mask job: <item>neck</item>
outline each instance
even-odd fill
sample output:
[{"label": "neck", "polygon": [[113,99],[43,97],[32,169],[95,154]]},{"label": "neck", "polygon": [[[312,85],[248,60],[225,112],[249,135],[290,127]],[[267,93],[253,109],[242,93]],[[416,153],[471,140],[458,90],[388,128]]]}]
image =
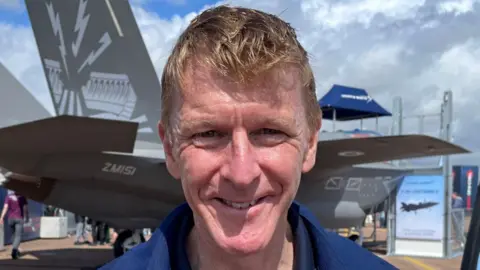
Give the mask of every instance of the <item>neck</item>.
[{"label": "neck", "polygon": [[[279,227],[274,234],[272,239],[268,245],[262,250],[253,254],[243,255],[233,254],[223,251],[210,240],[206,233],[200,233],[198,228],[194,227],[188,238],[187,249],[189,259],[192,270],[216,269],[221,270],[251,269],[274,270],[292,270],[294,263],[293,237],[288,221],[285,225]],[[281,249],[277,248],[282,245]]]}]

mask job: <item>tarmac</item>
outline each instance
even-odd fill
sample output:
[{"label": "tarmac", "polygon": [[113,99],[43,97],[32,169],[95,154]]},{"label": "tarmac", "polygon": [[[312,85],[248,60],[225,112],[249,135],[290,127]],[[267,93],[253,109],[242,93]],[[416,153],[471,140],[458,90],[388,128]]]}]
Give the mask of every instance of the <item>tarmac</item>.
[{"label": "tarmac", "polygon": [[[462,257],[460,256],[450,259],[425,258],[421,257],[393,256],[386,256],[387,250],[387,245],[386,241],[387,237],[387,229],[377,228],[376,237],[376,241],[374,242],[370,239],[365,239],[365,246],[372,252],[390,263],[401,270],[405,269],[406,270],[459,270],[461,265]],[[363,228],[365,238],[371,235],[374,228],[370,227]]]},{"label": "tarmac", "polygon": [[[90,270],[108,262],[113,259],[113,254],[112,249],[109,245],[90,247],[92,246],[77,246],[73,245],[74,238],[66,238],[62,239],[40,239],[21,243],[23,254],[21,258],[13,261],[10,257],[10,246],[6,246],[6,251],[0,251],[0,269],[11,270],[32,270],[36,269],[55,270]],[[461,257],[448,260],[444,259],[438,259],[389,256],[385,256],[386,252],[386,242],[382,239],[386,239],[386,229],[377,229],[377,241],[375,247],[368,248],[378,256],[381,257],[400,269],[411,270],[456,270],[460,269]],[[373,228],[364,228],[365,236],[369,236]]]}]

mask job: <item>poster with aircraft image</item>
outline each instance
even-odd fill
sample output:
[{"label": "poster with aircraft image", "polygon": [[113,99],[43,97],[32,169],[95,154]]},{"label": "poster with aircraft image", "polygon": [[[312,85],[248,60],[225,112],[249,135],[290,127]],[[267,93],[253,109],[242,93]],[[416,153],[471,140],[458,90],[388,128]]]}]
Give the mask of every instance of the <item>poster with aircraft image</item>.
[{"label": "poster with aircraft image", "polygon": [[444,204],[444,180],[442,175],[422,175],[420,176],[406,176],[402,182],[398,191],[396,201],[396,237],[399,239],[411,239],[440,240],[443,238],[444,230],[444,222],[443,218]]}]

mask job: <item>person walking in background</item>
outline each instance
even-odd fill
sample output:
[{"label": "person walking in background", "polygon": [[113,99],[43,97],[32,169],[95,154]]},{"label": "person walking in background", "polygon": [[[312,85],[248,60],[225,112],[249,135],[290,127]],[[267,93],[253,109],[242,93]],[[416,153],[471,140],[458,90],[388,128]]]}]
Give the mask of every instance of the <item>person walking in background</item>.
[{"label": "person walking in background", "polygon": [[12,191],[9,190],[7,195],[5,199],[4,206],[0,218],[0,224],[3,224],[6,215],[8,221],[8,225],[11,229],[12,233],[12,251],[11,255],[12,259],[17,259],[20,255],[19,248],[23,232],[23,226],[25,222],[29,219],[28,210],[28,204],[27,200],[24,196],[16,194]]},{"label": "person walking in background", "polygon": [[104,244],[109,244],[111,240],[110,229],[110,228],[109,224],[105,222],[104,225]]},{"label": "person walking in background", "polygon": [[105,226],[106,224],[104,222],[96,220],[92,220],[92,245],[95,245],[93,246],[100,244],[100,245],[104,245],[106,241],[105,234]]},{"label": "person walking in background", "polygon": [[462,248],[463,248],[466,241],[464,229],[464,214],[465,216],[464,210],[462,210],[464,207],[464,201],[462,197],[456,192],[452,192],[452,211],[451,215],[452,215],[453,226],[455,234],[455,238],[459,241]]},{"label": "person walking in background", "polygon": [[[90,244],[90,242],[88,240],[88,236],[86,230],[86,218],[87,217],[76,214],[75,213],[76,231],[76,236],[74,244],[75,245]],[[80,239],[84,240],[81,243]]]},{"label": "person walking in background", "polygon": [[464,206],[464,202],[462,197],[460,196],[459,196],[457,192],[453,192],[452,195],[452,208],[454,209],[463,208]]}]

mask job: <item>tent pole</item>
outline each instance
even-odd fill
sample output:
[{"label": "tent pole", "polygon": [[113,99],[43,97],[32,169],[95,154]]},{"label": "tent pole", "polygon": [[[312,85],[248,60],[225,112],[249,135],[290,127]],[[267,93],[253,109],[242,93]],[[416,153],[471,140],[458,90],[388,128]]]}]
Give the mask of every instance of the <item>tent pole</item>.
[{"label": "tent pole", "polygon": [[360,119],[360,130],[363,130],[363,119]]},{"label": "tent pole", "polygon": [[378,128],[378,122],[379,124],[378,119],[378,115],[376,118],[376,122],[375,131],[378,132],[379,131]]},{"label": "tent pole", "polygon": [[336,111],[337,110],[333,109],[333,132],[335,132],[335,128],[336,116]]}]

